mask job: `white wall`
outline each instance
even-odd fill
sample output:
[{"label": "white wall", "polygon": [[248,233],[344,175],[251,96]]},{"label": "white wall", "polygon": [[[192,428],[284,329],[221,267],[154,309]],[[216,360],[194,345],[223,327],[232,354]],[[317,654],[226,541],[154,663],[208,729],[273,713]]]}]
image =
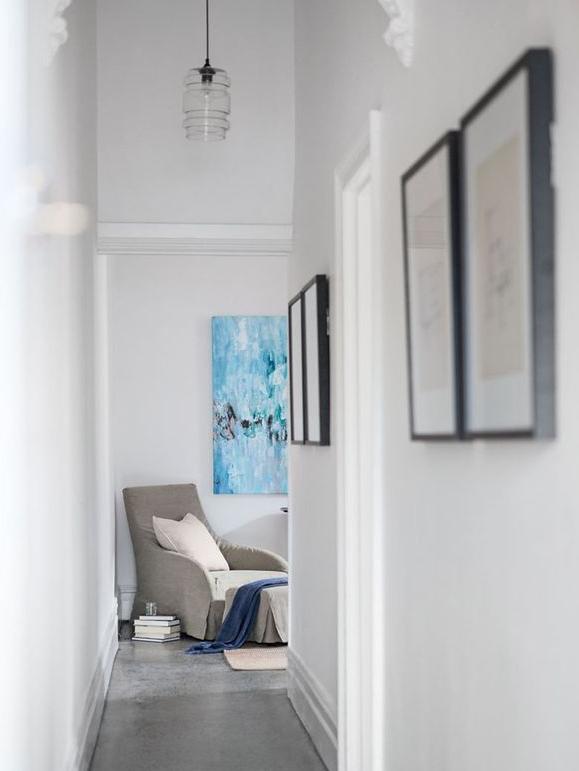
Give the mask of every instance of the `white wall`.
[{"label": "white wall", "polygon": [[[0,27],[0,67],[3,72],[10,72],[14,75],[7,79],[0,93],[0,259],[2,273],[0,288],[0,349],[2,353],[2,376],[0,380],[0,465],[0,525],[3,534],[0,540],[0,587],[4,601],[4,613],[11,618],[20,617],[27,600],[28,555],[27,511],[22,499],[26,476],[26,458],[23,431],[26,424],[24,389],[24,313],[22,293],[25,284],[23,228],[14,207],[19,176],[26,159],[26,95],[25,64],[26,58],[27,8],[18,0],[7,0],[3,10],[4,23]],[[0,723],[0,744],[4,765],[11,771],[24,759],[29,735],[25,729],[27,706],[22,687],[28,672],[26,654],[23,650],[27,629],[22,626],[9,636],[4,635],[0,643],[0,688],[10,709],[4,709]]]},{"label": "white wall", "polygon": [[[295,259],[290,269],[290,294],[318,270],[334,275],[333,170],[356,137],[371,108],[382,106],[384,117],[384,231],[386,352],[386,392],[375,396],[385,403],[386,426],[368,427],[385,433],[386,539],[384,550],[387,578],[383,596],[388,610],[388,721],[384,729],[390,770],[435,771],[565,771],[579,766],[579,742],[574,722],[579,708],[579,600],[579,543],[577,465],[579,454],[579,370],[576,353],[579,328],[577,244],[579,240],[579,148],[578,55],[576,42],[579,8],[574,0],[465,3],[458,0],[416,1],[416,53],[413,67],[406,71],[380,39],[387,19],[376,1],[318,0],[296,5],[296,110]],[[409,442],[399,187],[400,174],[450,126],[527,46],[551,45],[555,52],[557,129],[554,159],[557,190],[557,390],[559,425],[556,442],[507,441],[428,445]],[[293,564],[292,646],[335,702],[336,692],[335,603],[335,464],[334,449],[292,448],[292,517],[290,521]]]},{"label": "white wall", "polygon": [[[334,194],[333,187],[334,171],[368,120],[368,110],[376,105],[379,86],[385,74],[388,58],[381,36],[384,26],[384,15],[375,0],[366,0],[354,6],[345,2],[325,3],[319,1],[311,4],[296,3],[296,157],[294,215],[294,258],[290,264],[290,297],[316,273],[327,273],[330,278],[331,327],[335,330],[334,299]],[[337,712],[337,629],[336,456],[333,442],[330,447],[291,447],[292,462],[290,539],[292,556],[292,647],[318,682],[332,707],[334,720]],[[332,410],[332,443],[336,433],[336,413]],[[335,373],[333,369],[331,402],[335,404]],[[336,360],[332,337],[331,361]]]},{"label": "white wall", "polygon": [[225,142],[209,144],[186,140],[182,126],[182,85],[186,70],[204,64],[204,2],[200,0],[176,0],[166,3],[155,0],[99,0],[99,220],[112,222],[291,223],[293,166],[293,0],[221,0],[211,3],[211,58],[213,65],[227,69],[232,81],[231,129]]},{"label": "white wall", "polygon": [[110,258],[110,306],[112,437],[117,496],[118,581],[126,601],[136,583],[133,553],[120,492],[124,486],[184,482],[196,482],[205,512],[218,533],[240,544],[263,546],[287,556],[287,516],[279,510],[288,503],[286,496],[213,495],[212,456],[211,316],[220,315],[284,315],[287,310],[286,258],[282,256],[141,256],[121,255]]},{"label": "white wall", "polygon": [[[19,382],[20,391],[9,392],[7,433],[2,432],[2,545],[2,596],[6,598],[5,617],[12,619],[10,631],[3,635],[1,660],[12,676],[1,680],[4,708],[1,730],[2,767],[10,771],[58,771],[80,767],[93,740],[117,639],[116,601],[114,595],[114,517],[108,477],[106,442],[106,388],[104,379],[100,266],[96,260],[94,223],[81,236],[31,234],[38,203],[77,202],[89,208],[93,223],[96,212],[96,22],[94,4],[87,0],[76,0],[67,14],[70,38],[49,68],[44,62],[48,28],[47,3],[28,2],[27,69],[13,59],[9,79],[26,87],[26,98],[11,108],[23,107],[17,143],[1,144],[2,167],[12,173],[2,181],[10,184],[9,210],[27,236],[21,252],[5,251],[9,298],[8,308],[2,301],[3,342],[9,342],[9,385]],[[34,185],[41,169],[47,186]],[[17,270],[10,270],[13,254],[18,256]],[[9,576],[3,572],[7,564],[15,569]]]}]

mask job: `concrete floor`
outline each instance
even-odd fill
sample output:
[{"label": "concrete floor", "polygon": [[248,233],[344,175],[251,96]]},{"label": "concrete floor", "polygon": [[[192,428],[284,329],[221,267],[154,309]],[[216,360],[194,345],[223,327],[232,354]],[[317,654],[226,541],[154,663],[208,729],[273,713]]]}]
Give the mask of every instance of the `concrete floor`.
[{"label": "concrete floor", "polygon": [[196,656],[186,656],[182,651],[192,642],[188,637],[182,641],[163,645],[121,641],[115,664],[99,736],[90,771],[253,771],[324,771],[324,766],[286,696],[286,672],[238,672],[231,670],[221,654]]}]

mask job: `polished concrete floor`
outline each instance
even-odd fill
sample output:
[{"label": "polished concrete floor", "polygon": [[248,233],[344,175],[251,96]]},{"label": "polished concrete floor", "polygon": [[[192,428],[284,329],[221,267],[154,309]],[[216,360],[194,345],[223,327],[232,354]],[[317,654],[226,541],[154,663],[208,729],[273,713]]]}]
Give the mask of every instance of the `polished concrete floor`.
[{"label": "polished concrete floor", "polygon": [[286,696],[286,672],[237,672],[230,669],[222,654],[197,656],[188,656],[183,653],[191,639],[163,645],[123,641],[117,654],[99,736],[91,767],[92,771],[271,771],[324,771],[324,766]]}]

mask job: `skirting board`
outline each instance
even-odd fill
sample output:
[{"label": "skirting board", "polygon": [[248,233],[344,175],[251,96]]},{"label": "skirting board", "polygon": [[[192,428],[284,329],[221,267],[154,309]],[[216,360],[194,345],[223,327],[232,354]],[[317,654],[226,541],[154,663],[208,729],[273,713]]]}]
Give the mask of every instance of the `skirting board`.
[{"label": "skirting board", "polygon": [[304,726],[324,763],[329,771],[337,771],[338,764],[337,755],[337,731],[336,720],[330,700],[323,687],[311,673],[297,653],[290,647],[288,651],[288,696],[297,715]]},{"label": "skirting board", "polygon": [[[129,620],[130,618],[137,589],[136,585],[119,585],[118,589],[120,601],[120,620]],[[143,608],[142,612],[144,612]]]},{"label": "skirting board", "polygon": [[102,640],[96,665],[77,724],[75,741],[68,755],[68,761],[65,767],[68,771],[88,771],[96,744],[114,661],[118,648],[118,629],[117,602],[115,598],[108,623]]}]

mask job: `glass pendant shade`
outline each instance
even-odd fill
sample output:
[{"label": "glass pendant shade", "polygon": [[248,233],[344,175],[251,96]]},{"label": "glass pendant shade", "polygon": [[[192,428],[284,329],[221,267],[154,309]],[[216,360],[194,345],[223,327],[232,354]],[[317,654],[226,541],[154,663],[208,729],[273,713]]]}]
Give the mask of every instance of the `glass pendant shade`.
[{"label": "glass pendant shade", "polygon": [[229,127],[230,101],[230,78],[225,70],[212,67],[207,62],[203,67],[190,69],[184,79],[185,91],[183,97],[183,109],[185,117],[183,124],[187,139],[206,141],[206,142],[224,140]]}]

